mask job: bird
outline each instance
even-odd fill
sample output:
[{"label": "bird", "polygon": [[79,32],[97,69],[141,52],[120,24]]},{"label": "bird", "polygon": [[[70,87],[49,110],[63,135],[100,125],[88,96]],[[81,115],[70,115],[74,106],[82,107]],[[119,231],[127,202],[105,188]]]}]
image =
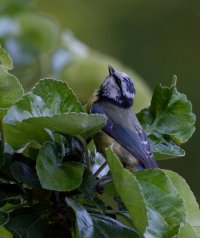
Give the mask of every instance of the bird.
[{"label": "bird", "polygon": [[133,82],[127,74],[123,72],[117,71],[110,65],[108,67],[109,75],[105,79],[100,87],[94,94],[88,106],[90,109],[90,113],[104,114],[107,118],[107,121],[104,127],[93,138],[98,152],[99,152],[105,156],[105,151],[111,144],[114,152],[120,160],[123,166],[131,171],[136,171],[148,168],[157,168],[158,166],[150,147],[150,144],[146,134],[139,122],[133,110],[133,105],[136,92]]}]

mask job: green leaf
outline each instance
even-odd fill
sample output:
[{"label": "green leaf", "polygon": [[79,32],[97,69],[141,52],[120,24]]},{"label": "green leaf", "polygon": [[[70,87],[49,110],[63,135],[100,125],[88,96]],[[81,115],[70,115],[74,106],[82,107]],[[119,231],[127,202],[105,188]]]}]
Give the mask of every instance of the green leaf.
[{"label": "green leaf", "polygon": [[137,116],[144,129],[145,129],[150,140],[152,150],[155,154],[158,159],[164,159],[168,157],[172,158],[173,157],[184,156],[184,151],[178,146],[181,144],[187,142],[192,135],[195,129],[194,125],[195,123],[195,116],[192,112],[192,106],[190,102],[185,95],[177,91],[176,86],[176,81],[169,87],[164,87],[160,85],[155,90],[152,98],[150,107],[141,111]]},{"label": "green leaf", "polygon": [[138,238],[140,237],[138,233],[133,229],[107,216],[103,215],[95,214],[91,214],[92,222],[93,220],[94,229],[94,233],[93,237],[112,238],[112,237],[115,238],[117,233],[117,237],[130,238]]},{"label": "green leaf", "polygon": [[51,230],[46,219],[41,216],[36,215],[33,209],[27,208],[22,208],[14,211],[10,213],[10,219],[8,223],[6,224],[6,228],[13,233],[16,238],[28,238],[26,237],[32,238],[36,238],[51,237]]},{"label": "green leaf", "polygon": [[42,146],[42,147],[39,152],[36,163],[36,168],[39,179],[41,184],[43,188],[51,190],[62,191],[70,191],[80,186],[80,185],[82,181],[82,177],[84,168],[82,167],[84,166],[79,163],[71,162],[66,162],[62,163],[56,150],[56,148],[52,143],[48,142]]},{"label": "green leaf", "polygon": [[80,187],[80,189],[86,193],[89,198],[93,198],[95,194],[96,182],[96,178],[91,171],[87,170],[86,170],[83,175],[83,179],[82,183]]},{"label": "green leaf", "polygon": [[98,115],[90,115],[81,112],[83,111],[81,104],[78,101],[72,90],[68,88],[67,84],[60,81],[49,79],[44,79],[39,82],[32,90],[31,92],[27,94],[18,102],[10,108],[4,119],[4,124],[3,124],[5,140],[15,149],[23,148],[27,144],[34,141],[41,144],[50,138],[45,129],[46,128],[53,130],[53,131],[74,136],[81,136],[85,138],[91,137],[93,135],[102,128],[106,120],[104,116]]},{"label": "green leaf", "polygon": [[132,228],[128,227],[113,219],[104,215],[93,214],[89,214],[85,209],[84,207],[72,200],[68,198],[65,199],[68,205],[73,209],[76,216],[76,237],[86,238],[90,237],[94,237],[109,238],[116,237],[117,233],[117,237],[132,238],[136,237],[139,238],[139,235]]},{"label": "green leaf", "polygon": [[159,238],[166,237],[173,237],[178,234],[181,226],[185,221],[185,209],[183,201],[169,179],[161,169],[151,169],[140,171],[134,174],[123,168],[120,162],[110,149],[106,153],[109,166],[112,174],[115,187],[128,211],[132,219],[133,224],[144,237],[155,237]]},{"label": "green leaf", "polygon": [[1,44],[0,46],[0,65],[2,65],[5,69],[9,70],[13,69],[12,60],[8,53],[1,47]]},{"label": "green leaf", "polygon": [[22,97],[24,93],[23,89],[17,78],[11,74],[8,73],[6,69],[2,66],[0,64],[0,121],[6,113],[9,107],[12,105]]},{"label": "green leaf", "polygon": [[46,15],[36,13],[29,11],[17,15],[15,19],[16,21],[19,25],[20,29],[20,34],[18,37],[20,40],[22,42],[35,50],[42,52],[50,51],[54,49],[55,49],[56,46],[58,42],[59,32],[59,28],[55,21],[51,18]]},{"label": "green leaf", "polygon": [[[51,130],[65,134],[75,136],[80,136],[84,138],[89,138],[95,134],[104,126],[106,119],[105,117],[100,115],[94,114],[89,115],[85,113],[76,113],[70,112],[72,113],[64,113],[60,115],[48,116],[44,117],[32,118],[26,119],[19,123],[15,124],[11,124],[7,123],[7,115],[4,121],[3,127],[4,131],[4,137],[7,142],[15,149],[19,149],[24,147],[29,143],[34,141],[40,144],[44,143],[45,141],[50,139],[49,138],[48,134],[45,130],[45,128],[51,129]],[[12,120],[11,116],[9,120]]]},{"label": "green leaf", "polygon": [[4,225],[9,221],[9,217],[8,213],[1,210],[0,211],[0,226]]},{"label": "green leaf", "polygon": [[33,94],[41,97],[47,108],[49,108],[52,115],[54,114],[58,114],[66,112],[83,112],[83,108],[82,106],[73,92],[68,86],[66,82],[50,79],[42,79],[34,86],[32,90],[31,90]]},{"label": "green leaf", "polygon": [[68,198],[65,198],[66,203],[72,208],[76,216],[76,237],[86,238],[87,237],[93,237],[94,230],[93,223],[92,219],[90,215],[85,209],[84,207],[78,204],[74,201]]},{"label": "green leaf", "polygon": [[[184,227],[182,227],[180,233],[178,237],[182,238],[183,237],[200,237],[200,211],[199,206],[190,188],[184,179],[176,173],[172,171],[168,171],[166,170],[164,171],[175,187],[177,191],[182,198],[185,204],[186,210],[186,221],[187,221]],[[190,236],[186,235],[190,233],[191,232]]]},{"label": "green leaf", "polygon": [[148,224],[148,220],[147,209],[141,187],[140,187],[139,183],[134,175],[127,170],[122,168],[122,166],[120,162],[116,156],[114,154],[110,148],[106,152],[106,156],[112,175],[115,187],[125,205],[129,212],[133,222],[134,226],[142,233],[144,233],[146,228]]},{"label": "green leaf", "polygon": [[4,227],[0,227],[0,238],[13,238],[13,235]]},{"label": "green leaf", "polygon": [[13,176],[18,182],[22,182],[25,183],[32,188],[41,188],[41,186],[38,179],[36,172],[34,170],[24,163],[17,161],[15,161],[11,166],[11,171]]},{"label": "green leaf", "polygon": [[151,143],[151,148],[154,153],[155,157],[160,160],[168,159],[176,157],[181,157],[185,155],[185,151],[181,148],[175,142],[165,139],[163,135],[156,134],[156,136],[152,134],[150,136],[149,134],[150,145]]}]

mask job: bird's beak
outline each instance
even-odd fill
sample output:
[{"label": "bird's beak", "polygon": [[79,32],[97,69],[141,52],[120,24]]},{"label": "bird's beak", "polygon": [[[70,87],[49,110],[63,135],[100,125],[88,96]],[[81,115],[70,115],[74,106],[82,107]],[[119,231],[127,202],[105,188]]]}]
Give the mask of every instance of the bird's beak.
[{"label": "bird's beak", "polygon": [[115,70],[111,65],[108,65],[109,74],[112,75],[114,75],[116,71]]}]

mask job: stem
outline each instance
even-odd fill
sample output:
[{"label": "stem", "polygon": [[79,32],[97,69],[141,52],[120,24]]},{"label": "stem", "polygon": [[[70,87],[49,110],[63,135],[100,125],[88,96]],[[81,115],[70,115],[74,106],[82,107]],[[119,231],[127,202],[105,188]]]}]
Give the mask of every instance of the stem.
[{"label": "stem", "polygon": [[90,159],[88,155],[88,150],[86,141],[82,138],[81,137],[77,137],[80,141],[83,146],[85,157],[87,168],[88,170],[92,170],[91,169]]}]

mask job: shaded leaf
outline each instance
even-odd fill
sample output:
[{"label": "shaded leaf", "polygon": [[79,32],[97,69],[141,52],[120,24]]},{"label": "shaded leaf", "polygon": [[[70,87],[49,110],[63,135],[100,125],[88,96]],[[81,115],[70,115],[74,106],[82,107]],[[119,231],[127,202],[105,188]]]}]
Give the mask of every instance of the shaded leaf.
[{"label": "shaded leaf", "polygon": [[32,188],[41,188],[41,186],[36,173],[34,170],[24,163],[17,161],[15,161],[11,166],[11,171],[13,176],[18,182],[22,182],[25,183]]},{"label": "shaded leaf", "polygon": [[165,173],[159,169],[149,169],[140,171],[134,174],[123,168],[120,162],[110,149],[106,153],[109,166],[112,174],[115,187],[128,211],[132,219],[134,225],[144,237],[172,237],[178,234],[181,226],[185,221],[185,209],[183,201]]},{"label": "shaded leaf", "polygon": [[8,213],[1,210],[0,211],[0,226],[4,225],[9,221],[9,217]]},{"label": "shaded leaf", "polygon": [[86,238],[89,237],[93,237],[94,230],[93,223],[92,219],[90,215],[85,209],[84,207],[78,204],[74,201],[68,198],[65,198],[66,203],[72,208],[75,214],[76,218],[76,237]]},{"label": "shaded leaf", "polygon": [[184,151],[178,146],[181,144],[187,142],[192,135],[194,131],[195,116],[192,112],[192,106],[190,102],[185,95],[177,91],[176,86],[176,81],[169,87],[164,87],[160,85],[155,90],[151,102],[151,106],[148,108],[143,110],[137,115],[139,120],[143,127],[146,131],[149,137],[152,151],[156,153],[157,158],[159,159],[161,154],[161,158],[184,156]]},{"label": "shaded leaf", "polygon": [[82,190],[91,198],[95,197],[94,196],[94,194],[96,186],[96,178],[92,173],[91,171],[87,170],[86,170],[83,175],[83,180],[81,185],[80,188]]},{"label": "shaded leaf", "polygon": [[2,65],[5,69],[10,70],[13,68],[12,61],[12,60],[9,55],[1,46],[0,44],[0,65]]},{"label": "shaded leaf", "polygon": [[113,219],[104,215],[93,214],[89,214],[85,209],[84,207],[72,200],[68,198],[65,199],[68,205],[73,209],[76,216],[76,236],[81,238],[96,237],[109,238],[116,237],[116,233],[118,238],[119,237],[129,238],[139,237],[139,236],[133,229],[122,224],[120,222]]},{"label": "shaded leaf", "polygon": [[176,173],[172,171],[165,170],[166,175],[168,176],[175,187],[177,191],[182,198],[185,204],[186,210],[186,223],[184,227],[182,227],[180,233],[178,237],[182,238],[183,237],[200,237],[200,211],[199,206],[190,188],[184,179]]},{"label": "shaded leaf", "polygon": [[39,179],[41,184],[43,188],[51,190],[62,191],[69,191],[79,187],[82,181],[82,177],[84,168],[82,167],[84,166],[79,163],[71,162],[66,162],[62,163],[57,152],[55,147],[52,143],[48,142],[46,142],[42,147],[39,152],[36,163],[36,168]]},{"label": "shaded leaf", "polygon": [[117,237],[130,238],[138,238],[140,237],[138,233],[133,229],[107,216],[103,215],[95,214],[91,214],[92,222],[93,220],[94,229],[94,233],[93,237],[112,238],[112,237],[115,238],[117,234]]},{"label": "shaded leaf", "polygon": [[31,238],[35,238],[52,237],[51,234],[51,230],[46,219],[41,216],[35,215],[33,209],[26,208],[22,208],[14,211],[10,213],[10,219],[8,223],[6,224],[6,228],[13,233],[16,238],[27,238],[27,237]]},{"label": "shaded leaf", "polygon": [[174,142],[172,141],[170,141],[164,138],[163,135],[159,135],[157,134],[155,135],[153,134],[149,135],[149,136],[151,147],[153,151],[156,158],[160,160],[169,159],[176,157],[181,157],[185,155],[185,151],[179,146]]}]

